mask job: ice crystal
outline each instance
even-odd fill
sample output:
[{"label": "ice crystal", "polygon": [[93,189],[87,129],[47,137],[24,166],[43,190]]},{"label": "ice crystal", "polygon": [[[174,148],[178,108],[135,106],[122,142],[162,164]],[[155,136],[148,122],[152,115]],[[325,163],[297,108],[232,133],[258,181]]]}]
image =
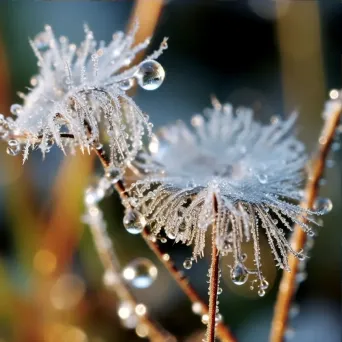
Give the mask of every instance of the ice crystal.
[{"label": "ice crystal", "polygon": [[50,26],[46,26],[44,31],[37,35],[30,43],[38,61],[39,73],[31,79],[31,87],[26,95],[22,93],[18,94],[23,100],[23,105],[15,104],[11,106],[11,111],[15,118],[2,123],[2,132],[7,132],[7,136],[16,138],[24,147],[24,160],[28,157],[29,149],[39,147],[44,154],[49,151],[52,143],[56,143],[64,152],[68,146],[73,151],[77,145],[83,151],[99,144],[101,127],[105,129],[110,148],[111,163],[117,166],[121,166],[132,160],[141,147],[141,140],[145,130],[150,131],[148,119],[126,93],[137,81],[142,88],[150,90],[156,89],[163,81],[165,74],[160,64],[156,60],[167,46],[165,39],[160,48],[138,65],[130,66],[137,54],[148,46],[149,40],[134,46],[134,38],[138,25],[126,35],[122,32],[115,33],[111,41],[107,46],[104,41],[96,42],[92,31],[85,25],[85,38],[79,47],[70,43],[67,37],[56,38]]},{"label": "ice crystal", "polygon": [[[324,213],[319,211],[314,212],[303,209],[296,204],[302,197],[303,170],[307,159],[304,146],[292,133],[296,118],[295,113],[286,120],[275,119],[271,124],[264,125],[255,121],[251,109],[239,108],[235,112],[230,104],[222,105],[216,103],[213,109],[207,110],[205,115],[196,115],[191,119],[192,128],[187,127],[182,121],[161,130],[160,139],[154,137],[150,143],[151,157],[145,156],[145,160],[135,163],[139,168],[150,171],[149,176],[133,184],[130,189],[131,199],[130,205],[143,214],[151,230],[151,234],[158,235],[163,229],[169,238],[193,246],[193,259],[203,256],[206,231],[216,221],[217,246],[222,256],[232,252],[234,261],[231,266],[231,278],[236,285],[245,284],[249,275],[257,276],[251,283],[258,282],[259,295],[263,295],[268,284],[262,273],[259,242],[259,235],[265,233],[278,267],[289,270],[287,255],[289,251],[300,259],[304,258],[303,251],[293,250],[285,235],[283,227],[291,231],[293,223],[298,223],[307,233],[313,234],[308,222],[313,222],[312,215]],[[247,268],[245,264],[246,256],[243,251],[243,242],[252,242],[254,249],[254,269]],[[308,221],[301,220],[303,216],[308,216]]]}]

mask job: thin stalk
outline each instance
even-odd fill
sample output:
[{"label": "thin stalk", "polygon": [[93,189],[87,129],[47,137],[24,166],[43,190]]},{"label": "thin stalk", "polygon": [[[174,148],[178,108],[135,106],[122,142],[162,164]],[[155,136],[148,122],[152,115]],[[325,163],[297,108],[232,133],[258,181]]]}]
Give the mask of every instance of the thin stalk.
[{"label": "thin stalk", "polygon": [[[311,209],[317,197],[319,189],[319,182],[324,172],[326,160],[338,126],[340,125],[342,106],[340,102],[336,102],[332,113],[329,113],[322,130],[319,140],[319,147],[317,152],[311,163],[312,167],[311,174],[307,183],[305,193],[305,199],[301,204],[302,208]],[[298,271],[299,261],[296,257],[289,253],[288,258],[291,272],[284,272],[280,284],[271,327],[270,338],[270,342],[282,342],[286,331],[289,311],[296,287],[296,275]],[[306,240],[306,234],[300,226],[296,224],[291,240],[291,244],[294,250],[298,251],[304,248]]]},{"label": "thin stalk", "polygon": [[207,338],[207,342],[215,342],[216,319],[217,307],[219,280],[219,255],[218,250],[216,244],[216,228],[217,206],[217,201],[215,196],[213,197],[215,218],[212,227],[211,235],[212,237],[212,245],[211,260],[210,273],[209,296],[209,312],[208,317]]}]

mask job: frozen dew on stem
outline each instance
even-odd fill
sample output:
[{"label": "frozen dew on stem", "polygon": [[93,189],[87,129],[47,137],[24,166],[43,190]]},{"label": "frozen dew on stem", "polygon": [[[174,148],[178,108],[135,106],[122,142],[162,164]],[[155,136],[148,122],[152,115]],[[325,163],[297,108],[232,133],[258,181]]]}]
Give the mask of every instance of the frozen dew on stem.
[{"label": "frozen dew on stem", "polygon": [[137,258],[131,262],[126,266],[122,272],[123,278],[136,288],[142,289],[150,287],[157,277],[158,271],[156,267],[149,259],[143,258]]}]

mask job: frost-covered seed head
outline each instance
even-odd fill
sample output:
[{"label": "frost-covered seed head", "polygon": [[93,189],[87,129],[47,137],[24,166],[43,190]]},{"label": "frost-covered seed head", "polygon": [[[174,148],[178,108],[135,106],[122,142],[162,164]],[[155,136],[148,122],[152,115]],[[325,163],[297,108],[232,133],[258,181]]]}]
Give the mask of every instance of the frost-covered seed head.
[{"label": "frost-covered seed head", "polygon": [[[141,147],[141,139],[146,130],[150,132],[150,127],[146,118],[134,102],[126,93],[134,84],[136,79],[143,88],[154,89],[161,85],[165,74],[161,65],[155,61],[167,46],[165,39],[160,48],[138,65],[130,66],[137,54],[148,46],[149,40],[134,46],[134,37],[138,27],[137,25],[126,35],[122,32],[115,33],[110,43],[106,45],[103,41],[96,42],[92,31],[85,27],[85,40],[78,46],[70,43],[67,37],[56,38],[50,26],[46,26],[44,31],[38,34],[30,43],[38,60],[39,73],[31,79],[31,87],[28,94],[21,94],[24,104],[13,104],[10,111],[16,117],[11,121],[6,121],[9,136],[16,136],[25,147],[24,152],[24,160],[28,157],[29,150],[38,147],[45,153],[49,151],[51,143],[55,143],[64,151],[69,147],[73,152],[78,145],[82,151],[88,150],[102,138],[100,133],[101,129],[105,130],[109,141],[111,163],[116,167],[124,166],[133,159]],[[157,67],[152,70],[145,70],[148,65]]]},{"label": "frost-covered seed head", "polygon": [[[308,215],[308,221],[312,221],[311,214],[322,214],[323,211],[310,212],[293,203],[301,200],[303,171],[307,159],[303,144],[294,137],[292,133],[296,118],[295,113],[284,121],[278,119],[267,125],[260,124],[254,120],[252,111],[245,108],[235,110],[228,104],[222,106],[217,103],[214,109],[205,111],[205,116],[197,115],[192,118],[192,129],[180,121],[161,130],[159,142],[153,141],[153,155],[146,159],[145,168],[150,169],[150,176],[145,179],[137,181],[131,188],[131,195],[135,197],[135,208],[143,214],[151,228],[152,234],[158,235],[162,229],[168,235],[175,237],[175,241],[193,245],[193,259],[201,257],[204,252],[206,230],[216,221],[217,246],[223,256],[232,253],[234,259],[231,273],[233,282],[243,285],[249,274],[257,278],[260,295],[263,295],[268,285],[262,274],[259,243],[259,235],[265,233],[277,264],[280,268],[289,269],[287,254],[289,252],[303,259],[302,251],[294,251],[280,226],[292,230],[293,223],[298,223],[305,231],[310,232],[312,228],[300,218]],[[249,268],[245,265],[246,255],[243,251],[244,242],[252,242],[254,247],[254,268]],[[214,211],[214,197],[217,202],[217,212]]]}]

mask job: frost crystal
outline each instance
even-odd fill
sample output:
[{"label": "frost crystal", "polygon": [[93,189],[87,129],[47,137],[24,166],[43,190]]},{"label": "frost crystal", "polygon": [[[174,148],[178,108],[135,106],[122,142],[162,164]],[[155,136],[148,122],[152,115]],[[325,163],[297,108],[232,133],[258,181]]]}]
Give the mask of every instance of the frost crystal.
[{"label": "frost crystal", "polygon": [[116,32],[108,46],[101,40],[98,44],[94,39],[93,33],[85,26],[85,38],[78,48],[65,37],[56,38],[50,26],[46,26],[44,31],[37,35],[30,43],[38,60],[39,73],[31,79],[31,87],[27,95],[20,93],[19,95],[24,101],[23,105],[15,104],[11,106],[11,111],[15,118],[2,125],[3,131],[7,131],[7,135],[25,145],[24,160],[28,157],[29,149],[39,147],[44,155],[54,142],[64,151],[66,146],[73,150],[77,145],[83,151],[99,144],[101,126],[105,128],[110,149],[111,164],[121,167],[133,159],[141,147],[141,140],[145,130],[150,131],[148,119],[126,93],[136,81],[145,89],[152,90],[157,88],[163,81],[165,74],[160,64],[155,61],[167,47],[166,40],[162,41],[161,47],[137,66],[129,66],[136,55],[148,46],[149,40],[133,47],[137,24],[132,31],[126,35],[122,32]]},{"label": "frost crystal", "polygon": [[[263,125],[255,121],[251,110],[244,108],[235,110],[229,105],[220,106],[217,102],[215,107],[205,113],[207,117],[196,114],[191,121],[193,128],[189,128],[182,122],[162,129],[160,141],[153,137],[149,146],[153,157],[146,157],[144,168],[151,171],[148,177],[133,184],[129,190],[133,198],[131,205],[145,216],[147,224],[151,227],[151,233],[157,236],[163,229],[167,236],[188,245],[193,244],[193,259],[203,256],[206,232],[216,219],[217,239],[217,246],[222,256],[232,252],[234,262],[231,266],[231,276],[234,283],[240,285],[246,282],[249,274],[257,277],[251,283],[258,282],[259,295],[263,295],[268,284],[262,273],[259,242],[259,235],[265,233],[278,267],[290,270],[286,254],[290,252],[302,260],[303,252],[294,251],[280,226],[292,230],[292,223],[298,223],[307,233],[312,234],[312,229],[299,218],[308,215],[308,222],[312,221],[312,214],[323,214],[305,210],[296,204],[302,197],[301,185],[304,167],[307,159],[303,144],[291,134],[296,118],[295,113],[284,121],[279,119],[268,125]],[[254,243],[254,269],[246,268],[243,247],[244,242]]]}]

